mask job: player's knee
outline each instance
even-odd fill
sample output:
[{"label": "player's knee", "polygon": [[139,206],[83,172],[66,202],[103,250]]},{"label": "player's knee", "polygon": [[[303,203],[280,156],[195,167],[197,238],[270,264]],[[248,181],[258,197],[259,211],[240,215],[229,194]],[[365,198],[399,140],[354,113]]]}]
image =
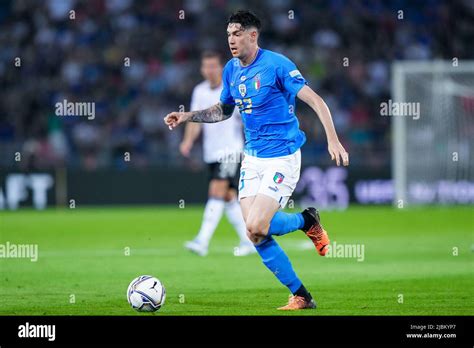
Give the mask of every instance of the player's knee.
[{"label": "player's knee", "polygon": [[247,232],[247,236],[250,241],[255,245],[256,244],[259,242],[260,238],[256,236],[248,231]]},{"label": "player's knee", "polygon": [[212,180],[209,186],[208,196],[213,197],[226,200],[226,197],[228,189],[228,184],[226,181],[222,180]]},{"label": "player's knee", "polygon": [[218,189],[214,188],[210,188],[208,194],[209,197],[211,197],[219,199],[225,200],[226,196],[225,192],[222,191]]},{"label": "player's knee", "polygon": [[247,233],[249,237],[249,239],[253,241],[253,239],[260,239],[266,235],[266,231],[265,227],[266,225],[264,221],[254,220],[251,219],[246,222]]},{"label": "player's knee", "polygon": [[237,197],[236,191],[233,189],[228,189],[226,193],[225,200],[228,202],[235,200]]},{"label": "player's knee", "polygon": [[249,233],[248,231],[247,233],[247,235],[248,239],[253,243],[251,244],[257,245],[261,243],[266,237],[265,236],[261,236]]}]

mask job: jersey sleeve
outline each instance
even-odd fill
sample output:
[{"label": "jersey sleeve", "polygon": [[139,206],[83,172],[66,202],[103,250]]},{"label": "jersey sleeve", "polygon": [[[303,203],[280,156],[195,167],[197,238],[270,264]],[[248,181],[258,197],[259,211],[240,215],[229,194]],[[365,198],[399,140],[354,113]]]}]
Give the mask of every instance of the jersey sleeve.
[{"label": "jersey sleeve", "polygon": [[229,61],[224,68],[223,72],[222,81],[223,87],[220,98],[220,102],[224,104],[233,105],[235,105],[235,101],[230,92],[230,70],[232,66],[232,61]]},{"label": "jersey sleeve", "polygon": [[277,65],[276,74],[277,80],[282,88],[291,94],[296,95],[300,90],[303,86],[307,85],[307,82],[295,65],[292,61],[285,57],[282,57],[279,61]]},{"label": "jersey sleeve", "polygon": [[198,91],[196,86],[193,90],[191,100],[190,107],[190,111],[193,111],[200,110],[199,104]]}]

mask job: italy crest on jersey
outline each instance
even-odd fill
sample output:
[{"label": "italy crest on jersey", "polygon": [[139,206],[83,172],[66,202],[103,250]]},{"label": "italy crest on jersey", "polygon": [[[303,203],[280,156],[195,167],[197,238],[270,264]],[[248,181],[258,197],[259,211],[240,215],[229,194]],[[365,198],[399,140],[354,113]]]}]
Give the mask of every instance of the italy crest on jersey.
[{"label": "italy crest on jersey", "polygon": [[258,74],[254,77],[253,81],[254,89],[258,91],[260,87],[260,74]]},{"label": "italy crest on jersey", "polygon": [[238,88],[240,93],[242,97],[244,97],[246,93],[246,88],[245,84],[239,84]]}]

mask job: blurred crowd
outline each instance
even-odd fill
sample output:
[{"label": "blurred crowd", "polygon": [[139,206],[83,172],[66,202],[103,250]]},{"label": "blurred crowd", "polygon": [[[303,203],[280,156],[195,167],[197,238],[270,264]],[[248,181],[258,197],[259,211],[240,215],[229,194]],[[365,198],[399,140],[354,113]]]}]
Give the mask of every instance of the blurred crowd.
[{"label": "blurred crowd", "polygon": [[[0,167],[20,166],[26,169],[51,169],[65,166],[91,170],[108,167],[118,168],[181,165],[197,167],[202,163],[199,145],[195,149],[191,161],[182,157],[177,149],[184,130],[170,132],[163,123],[163,116],[183,105],[188,110],[192,89],[201,79],[199,72],[200,52],[205,49],[218,49],[229,59],[226,35],[226,21],[230,13],[238,9],[251,9],[262,17],[264,27],[260,43],[261,47],[280,52],[294,61],[313,89],[325,99],[330,108],[341,140],[351,155],[351,164],[368,168],[387,168],[391,164],[390,118],[380,117],[380,103],[390,98],[391,75],[390,68],[392,60],[469,59],[473,58],[473,1],[345,0],[310,1],[280,0],[251,1],[201,0],[168,1],[164,0],[43,0],[12,0],[0,2]],[[300,102],[296,111],[309,142],[303,148],[304,162],[323,165],[328,161],[324,132],[313,112]],[[59,116],[55,113],[55,103],[64,101],[95,103],[95,117]],[[14,162],[14,152],[21,152],[22,161]]]}]

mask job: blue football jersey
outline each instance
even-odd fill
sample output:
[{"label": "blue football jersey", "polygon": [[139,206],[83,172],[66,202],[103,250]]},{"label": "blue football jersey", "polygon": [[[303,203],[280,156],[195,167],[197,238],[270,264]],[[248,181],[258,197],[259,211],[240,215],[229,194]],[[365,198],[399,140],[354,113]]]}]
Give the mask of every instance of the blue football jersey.
[{"label": "blue football jersey", "polygon": [[288,155],[294,153],[305,143],[306,139],[304,132],[299,129],[299,123],[295,113],[295,98],[300,89],[307,83],[293,62],[281,54],[260,48],[255,59],[249,66],[243,67],[238,58],[231,59],[225,66],[223,73],[223,88],[220,99],[223,104],[238,105],[244,126],[245,140],[244,152],[257,157],[270,158]]}]

